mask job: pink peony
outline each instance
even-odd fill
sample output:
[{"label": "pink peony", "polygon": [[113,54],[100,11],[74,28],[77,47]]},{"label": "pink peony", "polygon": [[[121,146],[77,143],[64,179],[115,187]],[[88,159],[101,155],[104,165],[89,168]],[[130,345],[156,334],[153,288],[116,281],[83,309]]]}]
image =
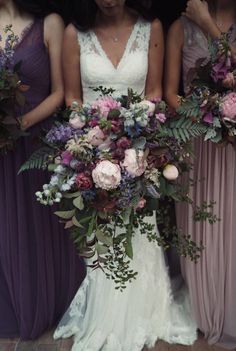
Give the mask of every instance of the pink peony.
[{"label": "pink peony", "polygon": [[116,144],[118,148],[126,149],[130,147],[131,143],[131,141],[126,137],[121,137],[121,138],[117,140]]},{"label": "pink peony", "polygon": [[90,144],[94,146],[98,146],[104,143],[106,137],[102,130],[101,130],[99,126],[96,126],[89,131],[87,135],[87,139]]},{"label": "pink peony", "polygon": [[76,129],[80,129],[84,127],[86,123],[81,120],[81,118],[77,112],[73,111],[70,116],[70,118],[69,123],[72,128]]},{"label": "pink peony", "polygon": [[236,121],[236,93],[234,92],[228,94],[222,99],[220,108],[221,110],[221,114],[224,119],[229,120]]},{"label": "pink peony", "polygon": [[158,113],[155,115],[157,119],[160,123],[164,123],[166,121],[166,117],[164,113]]},{"label": "pink peony", "polygon": [[125,150],[125,157],[123,162],[121,166],[126,170],[131,177],[136,177],[140,176],[144,173],[147,166],[147,162],[144,156],[144,152],[140,150],[136,151],[136,150],[132,148],[130,149]]},{"label": "pink peony", "polygon": [[119,186],[121,179],[121,170],[119,165],[115,164],[110,161],[106,160],[103,160],[97,164],[95,168],[92,172],[92,176],[93,180],[97,187],[105,190],[109,190],[117,188]]},{"label": "pink peony", "polygon": [[85,190],[89,189],[93,187],[93,183],[91,177],[87,175],[84,173],[79,173],[76,177],[76,182],[78,189]]},{"label": "pink peony", "polygon": [[115,109],[119,109],[121,106],[120,102],[118,102],[111,97],[110,96],[106,96],[102,98],[97,100],[92,104],[92,108],[94,109],[98,109],[100,112],[103,118],[107,118],[108,115],[111,110]]}]

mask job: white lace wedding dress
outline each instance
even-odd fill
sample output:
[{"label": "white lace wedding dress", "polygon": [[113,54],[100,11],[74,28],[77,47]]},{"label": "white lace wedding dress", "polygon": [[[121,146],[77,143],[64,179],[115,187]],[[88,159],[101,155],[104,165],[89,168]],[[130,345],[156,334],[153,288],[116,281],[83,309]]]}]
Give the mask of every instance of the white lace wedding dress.
[{"label": "white lace wedding dress", "polygon": [[[152,347],[159,338],[170,343],[191,344],[196,340],[196,326],[191,315],[186,291],[183,291],[178,301],[173,300],[168,274],[163,255],[162,249],[154,243],[150,243],[145,236],[137,230],[133,239],[134,258],[132,262],[133,269],[139,273],[136,280],[129,284],[123,292],[116,290],[112,281],[107,279],[102,271],[87,269],[87,275],[70,306],[57,328],[54,335],[55,338],[66,338],[74,335],[74,343],[71,351],[141,351],[145,345]],[[81,72],[84,102],[92,102],[98,95],[90,87],[98,86],[111,87],[115,89],[118,94],[126,94],[128,86],[139,93],[144,92],[148,66],[148,50],[151,24],[139,18],[135,25],[126,47],[124,54],[117,67],[114,67],[101,46],[94,32],[78,33],[81,55]],[[155,215],[146,218],[147,222],[154,224],[158,236]]]}]

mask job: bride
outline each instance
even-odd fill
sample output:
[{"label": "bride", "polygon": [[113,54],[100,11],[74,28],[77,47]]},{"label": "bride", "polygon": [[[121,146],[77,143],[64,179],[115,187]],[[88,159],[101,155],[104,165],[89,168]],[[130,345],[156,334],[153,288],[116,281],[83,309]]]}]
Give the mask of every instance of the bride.
[{"label": "bride", "polygon": [[[54,338],[66,338],[74,335],[74,343],[71,351],[141,351],[144,346],[153,347],[159,338],[170,343],[191,344],[196,340],[196,326],[191,317],[186,292],[182,293],[178,301],[174,300],[171,291],[170,283],[162,249],[142,235],[137,228],[133,241],[134,257],[132,263],[132,268],[139,273],[136,280],[129,284],[123,292],[116,290],[113,281],[107,279],[104,273],[100,269],[94,270],[88,268],[87,276],[55,332]],[[139,0],[81,0],[75,1],[74,16],[77,21],[67,27],[64,40],[63,61],[66,92],[66,103],[69,107],[75,100],[80,104],[87,102],[91,102],[98,97],[98,93],[90,88],[101,86],[115,89],[117,94],[126,94],[128,87],[150,99],[162,96],[162,92],[163,40],[162,26],[159,20],[149,22],[145,15],[145,9]],[[152,217],[146,217],[146,221],[153,224],[158,235],[154,213]]]}]

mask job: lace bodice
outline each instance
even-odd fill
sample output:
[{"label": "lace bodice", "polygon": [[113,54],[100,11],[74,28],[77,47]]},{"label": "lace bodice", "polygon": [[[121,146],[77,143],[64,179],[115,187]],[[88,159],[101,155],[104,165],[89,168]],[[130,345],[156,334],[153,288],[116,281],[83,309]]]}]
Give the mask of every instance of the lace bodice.
[{"label": "lace bodice", "polygon": [[148,69],[148,53],[151,24],[140,17],[134,26],[134,27],[126,45],[123,55],[117,67],[115,67],[106,54],[101,45],[96,35],[92,30],[85,32],[78,31],[78,39],[80,47],[80,60],[81,78],[83,93],[83,102],[91,102],[97,98],[98,93],[93,91],[91,88],[101,86],[115,89],[117,95],[123,94],[127,94],[127,88],[131,88],[140,94],[144,94],[146,80]]}]

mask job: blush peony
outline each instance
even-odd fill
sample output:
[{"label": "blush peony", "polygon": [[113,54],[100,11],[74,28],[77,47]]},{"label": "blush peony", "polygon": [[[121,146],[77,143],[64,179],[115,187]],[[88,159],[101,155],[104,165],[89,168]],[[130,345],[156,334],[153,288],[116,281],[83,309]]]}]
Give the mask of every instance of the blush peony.
[{"label": "blush peony", "polygon": [[136,150],[132,148],[131,149],[127,149],[125,152],[125,157],[123,162],[121,165],[128,173],[131,177],[137,177],[142,175],[145,171],[147,166],[147,162],[143,151],[141,150]]},{"label": "blush peony", "polygon": [[98,146],[104,143],[106,137],[102,130],[101,130],[99,126],[96,126],[89,131],[87,135],[87,140],[90,144],[94,146]]},{"label": "blush peony", "polygon": [[105,190],[109,190],[117,188],[119,186],[121,179],[121,170],[119,165],[115,164],[110,161],[106,160],[103,160],[97,164],[95,168],[92,172],[92,176],[93,180],[97,187]]},{"label": "blush peony", "polygon": [[236,121],[236,93],[234,92],[230,92],[232,93],[227,94],[222,100],[220,108],[222,117],[227,120]]}]

